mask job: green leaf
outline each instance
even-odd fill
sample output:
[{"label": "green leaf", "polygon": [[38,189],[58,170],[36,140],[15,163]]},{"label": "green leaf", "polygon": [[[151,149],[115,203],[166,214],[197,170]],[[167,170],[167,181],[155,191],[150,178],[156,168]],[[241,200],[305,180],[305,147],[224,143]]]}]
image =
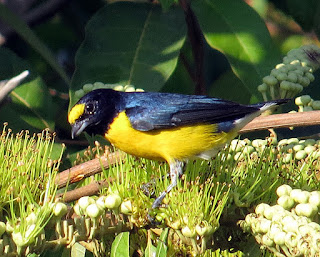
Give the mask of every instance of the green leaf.
[{"label": "green leaf", "polygon": [[86,253],[86,248],[80,244],[79,243],[75,243],[71,248],[71,257],[85,257]]},{"label": "green leaf", "polygon": [[319,38],[320,36],[320,0],[307,0],[303,1],[299,0],[272,0],[276,7],[277,7],[290,16],[306,31],[310,31],[315,30]]},{"label": "green leaf", "polygon": [[115,239],[112,244],[111,249],[111,257],[129,257],[129,232],[123,232],[121,233],[115,237]]},{"label": "green leaf", "polygon": [[146,246],[144,257],[151,257],[155,256],[156,252],[156,248],[152,243],[150,238],[148,241],[147,248]]},{"label": "green leaf", "polygon": [[168,238],[169,228],[165,228],[162,232],[160,236],[160,238],[157,245],[156,252],[156,257],[166,257],[167,255],[167,248],[168,248],[166,244]]},{"label": "green leaf", "polygon": [[86,36],[84,41],[78,51],[76,57],[76,70],[73,77],[70,93],[71,93],[71,105],[75,102],[74,95],[74,91],[81,88],[84,84],[97,82],[110,83],[119,83],[125,85],[130,84],[148,91],[159,91],[171,75],[175,68],[180,50],[184,43],[186,31],[183,11],[178,8],[172,8],[166,12],[162,12],[161,7],[157,5],[149,4],[140,4],[128,2],[121,2],[108,5],[101,9],[89,22],[86,27]]},{"label": "green leaf", "polygon": [[225,54],[232,68],[233,72],[237,75],[254,98],[262,99],[261,94],[257,91],[257,86],[262,83],[262,78],[269,73],[272,68],[280,61],[280,53],[275,49],[268,31],[263,21],[255,11],[242,0],[196,0],[192,2],[192,7],[198,19],[200,26],[203,31],[206,40],[211,47],[215,48]]},{"label": "green leaf", "polygon": [[9,122],[9,127],[17,132],[23,129],[28,129],[34,132],[47,128],[49,128],[52,132],[54,129],[54,111],[52,107],[52,99],[46,86],[40,77],[34,72],[30,68],[27,63],[20,59],[15,54],[4,48],[0,48],[0,80],[8,79],[18,74],[27,69],[31,71],[29,77],[25,80],[10,94],[11,102],[5,104],[0,107],[0,122]]},{"label": "green leaf", "polygon": [[23,39],[41,55],[61,77],[67,84],[70,84],[69,78],[64,71],[57,62],[55,57],[47,47],[37,36],[24,21],[17,16],[9,9],[4,4],[0,4],[0,18],[16,31],[16,33],[20,35]]}]

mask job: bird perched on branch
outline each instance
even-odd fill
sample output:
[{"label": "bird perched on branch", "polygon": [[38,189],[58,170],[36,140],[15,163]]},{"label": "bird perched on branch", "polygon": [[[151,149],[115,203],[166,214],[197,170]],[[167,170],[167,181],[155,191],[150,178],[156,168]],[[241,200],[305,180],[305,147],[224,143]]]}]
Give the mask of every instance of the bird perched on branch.
[{"label": "bird perched on branch", "polygon": [[178,178],[182,175],[184,162],[193,157],[208,159],[214,156],[222,147],[236,136],[238,131],[253,119],[265,111],[280,104],[287,102],[287,100],[278,100],[250,105],[243,105],[233,102],[205,96],[150,92],[121,92],[110,89],[98,89],[90,92],[81,98],[73,107],[69,113],[68,120],[72,127],[72,139],[84,131],[90,134],[101,134],[116,147],[130,154],[140,157],[168,162],[170,169],[171,184],[153,203],[152,208],[159,207],[164,197],[177,183]]}]

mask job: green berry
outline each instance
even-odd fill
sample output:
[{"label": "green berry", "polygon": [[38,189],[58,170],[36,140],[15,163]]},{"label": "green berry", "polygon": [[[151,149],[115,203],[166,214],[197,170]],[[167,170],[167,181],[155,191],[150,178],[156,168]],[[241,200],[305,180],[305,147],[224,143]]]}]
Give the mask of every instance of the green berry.
[{"label": "green berry", "polygon": [[300,203],[295,207],[295,211],[298,216],[304,216],[310,218],[311,218],[316,214],[317,210],[317,208],[312,205],[308,203]]},{"label": "green berry", "polygon": [[257,87],[257,88],[259,92],[266,92],[268,88],[268,85],[264,83],[260,85]]},{"label": "green berry", "polygon": [[269,76],[265,76],[263,79],[263,83],[268,84],[266,85],[272,86],[276,85],[278,82],[278,81],[274,76],[270,75]]},{"label": "green berry", "polygon": [[284,185],[279,186],[276,191],[277,195],[280,197],[285,195],[290,196],[291,190],[292,192],[292,188],[288,185],[284,184]]},{"label": "green berry", "polygon": [[86,94],[87,93],[93,90],[93,84],[86,84],[84,85],[83,86],[83,90]]},{"label": "green berry", "polygon": [[312,101],[311,106],[314,110],[320,110],[320,101],[318,100],[314,100],[316,101]]},{"label": "green berry", "polygon": [[288,77],[286,73],[280,73],[276,75],[276,79],[279,81],[284,81],[288,79]]},{"label": "green berry", "polygon": [[286,233],[282,231],[278,232],[280,233],[275,234],[274,239],[273,239],[275,244],[281,246],[285,244],[285,237]]},{"label": "green berry", "polygon": [[307,154],[305,150],[301,150],[295,153],[295,159],[300,160],[301,160],[307,157]]},{"label": "green berry", "polygon": [[305,146],[306,145],[301,144],[297,144],[293,146],[293,150],[297,152],[297,151],[304,150]]},{"label": "green berry", "polygon": [[59,202],[57,203],[56,203],[53,210],[53,214],[57,217],[61,217],[67,213],[67,208],[66,204],[62,203],[63,202]]},{"label": "green berry", "polygon": [[102,214],[102,210],[94,203],[93,203],[88,206],[87,205],[86,211],[87,215],[91,218],[95,219],[101,215]]},{"label": "green berry", "polygon": [[195,229],[191,229],[187,226],[184,226],[181,230],[181,232],[185,237],[192,238],[196,236],[196,232]]},{"label": "green berry", "polygon": [[293,199],[288,195],[283,195],[278,198],[277,203],[284,208],[284,209],[289,210],[293,207],[295,203]]},{"label": "green berry", "polygon": [[81,197],[78,201],[79,207],[84,211],[85,211],[87,207],[91,204],[95,202],[93,199],[88,196],[83,196],[85,197]]},{"label": "green berry", "polygon": [[0,222],[0,237],[3,235],[6,230],[6,224],[4,222]]},{"label": "green berry", "polygon": [[93,88],[96,89],[105,88],[105,84],[101,82],[96,82],[93,84]]},{"label": "green berry", "polygon": [[295,83],[298,81],[298,77],[295,72],[289,72],[288,75],[288,81]]},{"label": "green berry", "polygon": [[296,98],[295,100],[295,104],[297,105],[301,105],[305,106],[308,105],[309,101],[310,103],[312,99],[311,99],[310,95],[303,95],[301,96]]},{"label": "green berry", "polygon": [[127,201],[122,202],[120,206],[120,210],[122,213],[127,215],[132,214],[132,210],[133,210],[132,204],[130,200],[125,200]]},{"label": "green berry", "polygon": [[316,147],[312,145],[309,145],[304,148],[304,149],[307,154],[311,154],[316,151]]},{"label": "green berry", "polygon": [[302,109],[302,112],[314,111],[313,110],[311,106],[304,106],[300,109]]},{"label": "green berry", "polygon": [[292,138],[288,139],[287,143],[288,141],[288,144],[295,144],[299,143],[299,139],[297,138]]},{"label": "green berry", "polygon": [[84,90],[82,89],[75,91],[75,96],[76,98],[80,98],[84,96],[85,94]]},{"label": "green berry", "polygon": [[308,202],[314,206],[319,207],[320,207],[320,192],[318,191],[313,191],[312,193],[311,191]]},{"label": "green berry", "polygon": [[121,197],[117,194],[112,194],[108,195],[105,199],[105,207],[110,209],[114,209],[119,207],[121,203]]},{"label": "green berry", "polygon": [[313,82],[315,79],[314,75],[312,73],[308,72],[306,74],[305,72],[305,76],[311,81],[309,82]]}]

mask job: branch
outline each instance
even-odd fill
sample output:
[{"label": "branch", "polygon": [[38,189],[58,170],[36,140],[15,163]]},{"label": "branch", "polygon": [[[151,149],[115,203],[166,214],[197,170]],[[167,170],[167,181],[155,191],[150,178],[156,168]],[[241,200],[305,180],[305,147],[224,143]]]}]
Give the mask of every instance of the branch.
[{"label": "branch", "polygon": [[190,7],[190,3],[189,0],[180,0],[179,2],[185,14],[185,18],[187,26],[188,32],[188,38],[190,42],[192,48],[192,52],[195,64],[195,74],[189,75],[193,78],[195,78],[195,94],[205,94],[206,92],[205,82],[204,75],[204,68],[203,70],[204,64],[204,37],[197,19],[194,13]]},{"label": "branch", "polygon": [[113,180],[114,179],[110,178],[109,181],[105,180],[99,181],[94,181],[88,185],[69,191],[68,191],[65,193],[61,193],[56,195],[56,198],[62,198],[62,201],[66,203],[74,201],[79,199],[84,196],[89,196],[97,194],[101,189],[108,186]]},{"label": "branch", "polygon": [[124,156],[122,152],[118,151],[117,151],[104,156],[91,160],[63,171],[58,174],[55,182],[58,186],[58,188],[65,187],[66,185],[74,183],[80,181],[85,178],[93,175],[102,171],[102,167],[107,168],[112,165],[120,161],[123,156]]},{"label": "branch", "polygon": [[29,71],[27,70],[25,71],[24,71],[20,74],[14,77],[9,80],[5,80],[0,82],[0,103],[12,92],[21,82],[23,80],[29,75]]},{"label": "branch", "polygon": [[277,114],[266,116],[260,116],[256,118],[245,126],[245,127],[240,130],[240,134],[261,130],[269,129],[274,128],[281,128],[298,127],[307,126],[320,125],[320,111],[310,111],[308,112],[286,113],[281,114]]}]

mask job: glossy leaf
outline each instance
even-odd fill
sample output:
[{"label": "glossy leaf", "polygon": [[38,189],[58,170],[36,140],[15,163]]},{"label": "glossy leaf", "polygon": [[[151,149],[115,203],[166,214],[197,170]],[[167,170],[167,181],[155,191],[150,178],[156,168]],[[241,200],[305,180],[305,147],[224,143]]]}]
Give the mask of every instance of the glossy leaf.
[{"label": "glossy leaf", "polygon": [[37,36],[24,21],[3,4],[0,4],[0,18],[13,28],[16,32],[18,34],[33,48],[37,51],[60,76],[68,85],[70,82],[68,77],[56,60],[56,59],[52,53],[49,49]]},{"label": "glossy leaf", "polygon": [[125,85],[130,84],[148,91],[159,91],[171,75],[176,66],[179,53],[185,39],[185,26],[184,15],[181,9],[177,8],[172,8],[164,13],[160,6],[151,4],[140,4],[128,2],[122,2],[113,4],[107,5],[98,12],[88,23],[86,29],[86,36],[84,41],[78,51],[76,58],[76,70],[72,79],[71,96],[71,105],[75,102],[74,95],[74,91],[80,88],[85,84],[100,81],[104,83],[119,83]]},{"label": "glossy leaf", "polygon": [[303,1],[299,0],[271,0],[274,4],[274,5],[293,18],[294,18],[297,23],[306,31],[310,31],[314,30],[320,38],[320,0],[307,0]]},{"label": "glossy leaf", "polygon": [[[54,123],[53,119],[54,115],[54,111],[52,107],[52,100],[47,88],[41,78],[36,75],[31,69],[29,77],[10,94],[11,101],[5,104],[0,107],[0,122],[9,122],[9,127],[17,131],[28,129],[34,132],[47,128],[53,131],[54,129]],[[24,70],[30,69],[26,63],[11,52],[3,48],[0,48],[0,80],[8,79],[19,74]]]},{"label": "glossy leaf", "polygon": [[156,250],[156,257],[166,257],[167,255],[167,248],[168,248],[166,244],[168,238],[169,228],[165,228],[162,232],[159,239]]},{"label": "glossy leaf", "polygon": [[146,246],[144,257],[152,257],[157,255],[155,255],[156,253],[156,248],[152,243],[150,239],[148,241],[147,248]]},{"label": "glossy leaf", "polygon": [[115,237],[115,239],[112,244],[111,251],[111,257],[120,257],[118,256],[125,257],[129,257],[129,232],[122,232]]},{"label": "glossy leaf", "polygon": [[261,94],[257,91],[257,87],[261,82],[262,78],[269,73],[272,68],[281,60],[280,55],[273,45],[268,31],[263,21],[255,11],[242,0],[196,0],[192,2],[192,7],[197,17],[205,38],[209,45],[225,54],[231,66],[233,71],[240,79],[251,94],[253,98],[261,99]]}]

